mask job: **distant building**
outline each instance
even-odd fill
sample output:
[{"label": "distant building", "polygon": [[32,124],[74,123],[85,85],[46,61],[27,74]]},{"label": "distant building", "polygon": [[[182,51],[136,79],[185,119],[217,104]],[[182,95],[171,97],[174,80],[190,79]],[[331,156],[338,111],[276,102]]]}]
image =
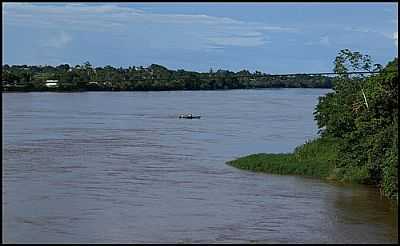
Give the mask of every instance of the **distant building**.
[{"label": "distant building", "polygon": [[58,80],[46,80],[46,84],[44,84],[48,87],[57,87],[58,85]]},{"label": "distant building", "polygon": [[11,85],[11,83],[7,81],[4,81],[3,79],[2,84],[4,87],[10,87]]}]

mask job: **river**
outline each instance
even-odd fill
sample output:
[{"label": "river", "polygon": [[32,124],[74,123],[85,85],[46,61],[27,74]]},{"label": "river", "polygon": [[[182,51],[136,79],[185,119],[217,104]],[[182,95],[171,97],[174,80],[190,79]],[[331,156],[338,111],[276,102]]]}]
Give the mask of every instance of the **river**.
[{"label": "river", "polygon": [[[198,91],[140,92],[30,93],[3,93],[3,164],[2,168],[3,208],[2,226],[3,242],[12,243],[243,243],[397,243],[397,209],[375,189],[358,185],[340,185],[317,179],[256,173],[240,170],[225,164],[229,160],[248,154],[264,152],[291,152],[298,145],[317,136],[317,127],[312,115],[318,98],[330,91],[325,89],[262,89],[258,90]],[[202,115],[201,119],[177,119],[178,114],[187,112]]]}]

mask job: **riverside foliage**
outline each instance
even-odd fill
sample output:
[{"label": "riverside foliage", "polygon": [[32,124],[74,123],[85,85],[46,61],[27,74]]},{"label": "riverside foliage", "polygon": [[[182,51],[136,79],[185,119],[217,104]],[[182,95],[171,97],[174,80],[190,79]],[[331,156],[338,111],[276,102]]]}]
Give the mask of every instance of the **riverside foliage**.
[{"label": "riverside foliage", "polygon": [[[252,73],[246,70],[235,72],[220,69],[216,71],[211,70],[205,73],[188,71],[182,69],[174,70],[170,70],[160,65],[153,64],[146,68],[133,66],[126,68],[116,68],[111,66],[99,67],[93,68],[89,62],[72,67],[66,63],[55,67],[51,66],[3,65],[2,70],[3,86],[3,90],[12,91],[46,91],[50,90],[59,91],[92,91],[101,90],[126,91],[197,90],[234,89],[267,88],[332,88],[332,78],[325,76],[296,75],[292,76],[274,76],[256,71]],[[50,88],[46,86],[46,80],[59,80],[57,87]]]},{"label": "riverside foliage", "polygon": [[[296,148],[293,154],[264,154],[250,155],[227,163],[239,168],[283,174],[298,174],[338,180],[344,182],[352,182],[376,185],[384,195],[398,200],[398,59],[396,58],[382,69],[376,64],[381,71],[379,74],[367,77],[360,76],[352,77],[345,75],[340,76],[334,80],[333,92],[321,97],[314,111],[314,115],[320,130],[320,137]],[[339,52],[335,60],[335,72],[344,73],[359,69],[370,70],[372,62],[369,56],[345,49]]]}]

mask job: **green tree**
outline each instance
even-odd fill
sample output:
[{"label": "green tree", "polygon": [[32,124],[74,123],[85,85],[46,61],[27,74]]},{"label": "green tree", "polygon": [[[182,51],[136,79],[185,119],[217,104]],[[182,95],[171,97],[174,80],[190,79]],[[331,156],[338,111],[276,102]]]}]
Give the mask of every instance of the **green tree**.
[{"label": "green tree", "polygon": [[342,139],[342,143],[339,147],[338,159],[336,163],[336,172],[340,179],[375,184],[380,187],[383,193],[391,197],[396,197],[398,188],[397,174],[398,166],[398,140],[397,136],[398,130],[398,63],[396,58],[383,69],[377,63],[373,66],[381,72],[377,75],[367,76],[350,76],[344,73],[355,71],[372,71],[372,61],[369,56],[346,49],[339,52],[335,60],[334,71],[341,73],[334,82],[333,92],[319,98],[314,114],[323,137],[334,137]]}]

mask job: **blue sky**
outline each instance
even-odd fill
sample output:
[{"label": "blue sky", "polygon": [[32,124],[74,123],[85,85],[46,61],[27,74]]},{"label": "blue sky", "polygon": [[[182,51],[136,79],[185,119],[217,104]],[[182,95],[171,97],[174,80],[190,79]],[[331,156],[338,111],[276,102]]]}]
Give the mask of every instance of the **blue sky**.
[{"label": "blue sky", "polygon": [[348,48],[371,56],[378,63],[385,64],[398,55],[398,28],[397,3],[115,3],[102,3],[51,4],[47,3],[3,3],[3,64],[56,65],[63,63],[74,65],[89,61],[95,66],[147,66],[153,63],[163,65],[171,69],[181,69],[199,71],[226,69],[237,71],[244,69],[272,73],[327,72],[332,70],[334,58],[341,49]]}]

